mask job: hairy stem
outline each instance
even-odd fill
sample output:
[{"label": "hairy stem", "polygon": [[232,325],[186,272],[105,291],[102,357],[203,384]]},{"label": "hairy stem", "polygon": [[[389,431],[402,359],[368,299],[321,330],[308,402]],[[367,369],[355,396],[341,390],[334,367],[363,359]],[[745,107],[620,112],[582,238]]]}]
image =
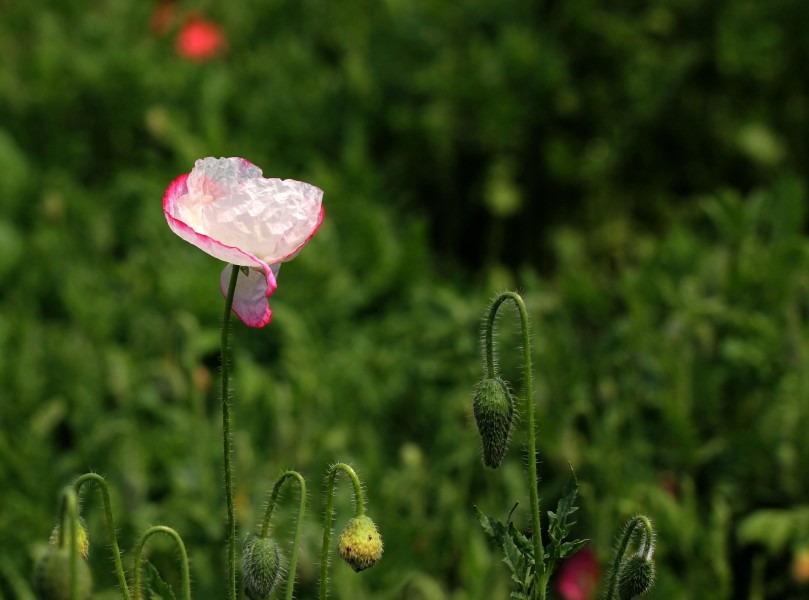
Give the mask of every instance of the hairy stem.
[{"label": "hairy stem", "polygon": [[615,550],[610,572],[610,577],[605,600],[613,600],[616,596],[620,569],[630,543],[639,527],[643,527],[643,537],[641,541],[641,554],[647,559],[651,558],[651,553],[653,549],[654,534],[650,520],[644,515],[639,515],[632,518],[625,526],[618,545]]},{"label": "hairy stem", "polygon": [[329,546],[331,537],[334,514],[333,513],[335,480],[338,472],[342,470],[351,478],[354,487],[355,507],[356,516],[363,516],[365,512],[364,501],[361,484],[356,472],[348,465],[344,463],[337,463],[330,467],[327,477],[327,486],[325,518],[322,548],[321,553],[320,600],[326,600],[328,592],[328,581],[327,577],[329,554]]},{"label": "hairy stem", "polygon": [[223,447],[228,539],[228,600],[236,600],[236,587],[235,524],[233,490],[233,477],[231,459],[231,421],[229,391],[229,373],[230,359],[228,343],[229,326],[232,309],[233,298],[240,269],[239,265],[233,265],[225,305],[221,337],[222,396]]},{"label": "hairy stem", "polygon": [[169,527],[160,525],[148,528],[141,537],[135,551],[134,564],[134,592],[135,600],[141,600],[140,589],[140,573],[141,559],[144,547],[147,541],[151,536],[160,533],[168,534],[175,542],[180,553],[182,575],[183,597],[184,600],[191,600],[190,581],[190,577],[187,553],[185,546],[179,534],[173,529]]},{"label": "hairy stem", "polygon": [[82,486],[88,482],[93,482],[97,484],[101,492],[104,507],[107,529],[111,544],[116,573],[118,578],[119,585],[125,600],[130,600],[130,596],[122,563],[120,550],[117,542],[115,525],[112,512],[110,496],[108,486],[104,477],[95,473],[88,473],[78,478],[74,483],[73,487],[77,497],[80,497]]},{"label": "hairy stem", "polygon": [[486,323],[485,342],[486,376],[490,378],[496,375],[496,363],[494,359],[494,329],[498,308],[508,300],[513,301],[519,311],[522,334],[523,368],[525,380],[525,399],[528,433],[528,480],[531,511],[532,537],[535,561],[534,582],[534,596],[544,600],[546,593],[547,581],[549,574],[545,574],[544,551],[541,527],[536,460],[536,433],[533,370],[531,352],[530,332],[527,311],[522,297],[515,292],[506,292],[499,295],[491,305]]},{"label": "hairy stem", "polygon": [[271,517],[283,484],[286,480],[295,479],[298,481],[300,489],[300,500],[289,570],[285,600],[292,600],[294,591],[299,544],[305,512],[306,500],[306,485],[303,477],[298,471],[290,470],[283,473],[276,482],[272,491],[267,507],[261,529],[260,537],[264,538],[268,535]]},{"label": "hairy stem", "polygon": [[68,538],[67,531],[69,531],[69,554],[70,584],[69,592],[71,600],[77,600],[78,596],[78,546],[77,548],[79,520],[78,519],[78,503],[76,493],[72,487],[66,487],[61,495],[59,517],[60,527],[58,539],[58,544],[59,548],[63,548]]}]

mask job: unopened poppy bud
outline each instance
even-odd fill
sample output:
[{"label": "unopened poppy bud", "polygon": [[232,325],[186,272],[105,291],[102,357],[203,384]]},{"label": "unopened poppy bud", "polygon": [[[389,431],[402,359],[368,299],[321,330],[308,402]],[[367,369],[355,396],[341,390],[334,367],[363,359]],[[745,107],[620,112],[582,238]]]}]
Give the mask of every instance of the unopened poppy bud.
[{"label": "unopened poppy bud", "polygon": [[652,558],[648,559],[640,554],[635,554],[627,560],[621,567],[619,574],[619,583],[618,588],[620,600],[631,600],[646,593],[653,587],[655,579],[655,568]]},{"label": "unopened poppy bud", "polygon": [[[79,517],[79,521],[77,529],[76,544],[77,551],[83,559],[87,559],[89,555],[90,545],[86,522],[83,518]],[[57,547],[60,533],[60,526],[58,523],[52,531],[49,538],[49,545],[54,548]]]},{"label": "unopened poppy bud", "polygon": [[[49,548],[47,552],[36,564],[34,570],[33,586],[35,594],[38,600],[71,600],[71,559],[69,549],[64,548]],[[92,589],[92,580],[90,571],[85,561],[81,560],[77,562],[77,600],[86,600],[90,598]]]},{"label": "unopened poppy bud", "polygon": [[506,383],[498,377],[483,379],[476,387],[473,398],[473,410],[476,422],[481,438],[483,449],[483,462],[487,467],[496,468],[500,466],[507,451],[509,435],[514,413],[514,403],[510,392]]},{"label": "unopened poppy bud", "polygon": [[283,559],[278,543],[272,537],[259,537],[252,534],[245,543],[243,551],[243,576],[246,594],[250,600],[268,600],[273,591],[283,579]]},{"label": "unopened poppy bud", "polygon": [[381,559],[383,552],[383,545],[381,537],[375,524],[369,517],[362,515],[350,520],[340,535],[337,546],[338,554],[357,572],[372,567]]}]

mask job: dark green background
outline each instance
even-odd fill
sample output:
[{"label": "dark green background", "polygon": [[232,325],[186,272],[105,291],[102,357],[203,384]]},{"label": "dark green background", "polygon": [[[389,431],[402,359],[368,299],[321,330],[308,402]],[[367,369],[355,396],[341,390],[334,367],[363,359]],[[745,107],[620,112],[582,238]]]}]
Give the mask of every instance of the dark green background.
[{"label": "dark green background", "polygon": [[[478,326],[489,298],[506,289],[521,289],[533,318],[543,505],[553,505],[572,464],[579,476],[582,498],[577,529],[606,564],[613,534],[635,512],[649,513],[658,527],[658,585],[650,598],[799,598],[805,594],[789,571],[794,554],[809,546],[809,323],[809,243],[805,237],[809,115],[809,4],[799,0],[659,1],[397,0],[182,2],[178,13],[198,12],[222,25],[229,43],[225,55],[197,65],[177,55],[173,45],[181,18],[164,37],[150,30],[151,3],[119,0],[0,3],[0,597],[28,599],[30,571],[55,523],[58,491],[78,474],[95,469],[110,481],[121,546],[130,549],[148,524],[175,526],[191,551],[195,598],[221,598],[224,590],[224,525],[217,383],[221,264],[170,233],[159,206],[165,186],[202,156],[244,156],[273,176],[302,179],[325,189],[326,223],[304,252],[281,271],[272,324],[261,331],[233,326],[237,506],[242,537],[254,527],[275,477],[285,468],[299,468],[310,482],[310,505],[299,568],[298,598],[314,597],[325,470],[331,462],[348,461],[358,469],[387,547],[380,565],[357,576],[345,564],[332,565],[334,598],[480,599],[507,598],[507,571],[474,520],[473,504],[503,519],[517,500],[517,524],[526,527],[522,432],[515,434],[505,465],[498,471],[483,470],[471,410],[471,390],[479,377]],[[115,585],[97,493],[83,506],[93,544],[90,560],[100,598],[113,598]],[[520,389],[518,338],[509,316],[499,336],[503,373]],[[157,542],[150,555],[168,581],[178,580],[171,549]],[[288,494],[275,526],[279,539],[289,540],[295,499]],[[350,486],[338,491],[338,528],[351,516]]]}]

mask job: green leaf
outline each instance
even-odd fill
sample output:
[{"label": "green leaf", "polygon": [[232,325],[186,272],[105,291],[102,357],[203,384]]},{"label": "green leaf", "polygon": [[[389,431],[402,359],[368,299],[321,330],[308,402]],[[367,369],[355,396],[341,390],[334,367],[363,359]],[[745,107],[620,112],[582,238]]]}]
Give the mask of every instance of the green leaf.
[{"label": "green leaf", "polygon": [[534,563],[531,544],[528,539],[509,522],[508,527],[504,526],[500,521],[481,512],[478,508],[474,507],[479,521],[485,533],[493,538],[504,554],[503,561],[512,572],[511,579],[518,585],[518,591],[512,593],[512,597],[521,599],[527,597],[533,577]]},{"label": "green leaf", "polygon": [[500,521],[493,517],[486,515],[475,506],[474,507],[478,520],[485,533],[497,541],[498,545],[502,545],[502,538],[505,536],[506,528]]},{"label": "green leaf", "polygon": [[547,512],[549,521],[548,532],[550,540],[550,547],[546,549],[546,553],[544,557],[544,564],[546,571],[553,571],[560,560],[573,554],[585,544],[586,540],[579,540],[567,543],[564,541],[575,522],[568,518],[578,510],[575,504],[578,488],[578,484],[575,474],[571,469],[572,476],[563,489],[556,510]]},{"label": "green leaf", "polygon": [[571,542],[566,542],[561,545],[560,552],[560,559],[564,559],[574,554],[580,550],[589,540],[587,539],[581,539]]},{"label": "green leaf", "polygon": [[516,546],[529,562],[533,562],[533,546],[530,540],[521,532],[517,530],[513,523],[509,522],[507,531]]},{"label": "green leaf", "polygon": [[146,570],[145,584],[149,600],[176,600],[175,596],[171,588],[161,577],[158,571],[149,561],[145,561],[145,572]]}]

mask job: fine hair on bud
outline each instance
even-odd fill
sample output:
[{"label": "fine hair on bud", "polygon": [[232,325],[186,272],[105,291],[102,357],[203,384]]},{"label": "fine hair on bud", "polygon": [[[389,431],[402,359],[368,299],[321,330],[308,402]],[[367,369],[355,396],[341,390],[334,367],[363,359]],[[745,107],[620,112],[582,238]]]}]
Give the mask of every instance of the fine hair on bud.
[{"label": "fine hair on bud", "polygon": [[[76,534],[76,548],[82,558],[87,559],[89,555],[90,548],[90,544],[86,521],[80,516]],[[57,524],[52,531],[49,538],[49,545],[54,548],[58,547],[61,526]],[[66,536],[69,538],[69,531]]]},{"label": "fine hair on bud", "polygon": [[337,545],[338,553],[357,573],[373,566],[381,559],[383,552],[383,545],[381,537],[375,524],[369,517],[362,515],[351,519],[341,533]]},{"label": "fine hair on bud", "polygon": [[246,540],[243,551],[243,577],[246,594],[250,600],[268,600],[274,590],[282,581],[284,573],[283,557],[279,545],[273,537],[261,537],[252,535]]},{"label": "fine hair on bud", "polygon": [[[71,555],[68,547],[57,548],[51,547],[38,561],[34,568],[33,587],[37,600],[71,600]],[[92,577],[87,563],[83,560],[79,560],[76,565],[77,589],[76,600],[87,600],[91,597],[92,587]]]},{"label": "fine hair on bud", "polygon": [[507,451],[510,432],[514,416],[514,404],[512,396],[505,381],[498,377],[486,377],[479,382],[475,389],[473,397],[473,412],[482,443],[484,465],[494,469],[498,468],[502,462]]},{"label": "fine hair on bud", "polygon": [[652,557],[646,557],[641,554],[634,554],[621,565],[618,577],[618,591],[620,600],[631,600],[646,593],[653,587],[655,579],[655,569]]}]

